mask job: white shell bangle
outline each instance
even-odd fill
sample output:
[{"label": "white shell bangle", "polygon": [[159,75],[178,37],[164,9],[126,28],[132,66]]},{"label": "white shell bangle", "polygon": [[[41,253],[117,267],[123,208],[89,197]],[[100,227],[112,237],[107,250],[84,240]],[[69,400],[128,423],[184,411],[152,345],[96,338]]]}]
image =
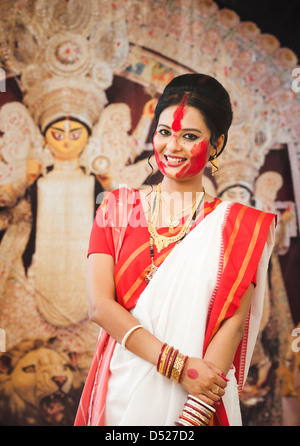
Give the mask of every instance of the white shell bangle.
[{"label": "white shell bangle", "polygon": [[131,329],[127,331],[127,332],[124,336],[122,340],[121,345],[125,350],[126,347],[126,342],[131,333],[135,331],[136,329],[140,328],[144,328],[143,325],[138,325],[131,328]]}]

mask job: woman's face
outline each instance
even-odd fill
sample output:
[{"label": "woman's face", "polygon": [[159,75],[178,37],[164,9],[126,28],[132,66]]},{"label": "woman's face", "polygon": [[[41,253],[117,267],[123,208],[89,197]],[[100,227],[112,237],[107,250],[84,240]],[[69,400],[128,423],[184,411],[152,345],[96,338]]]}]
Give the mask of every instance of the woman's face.
[{"label": "woman's face", "polygon": [[172,106],[167,108],[161,113],[156,131],[153,140],[155,156],[159,170],[167,177],[182,181],[195,177],[203,170],[208,160],[212,148],[209,142],[211,133],[206,124],[202,115],[198,109],[190,106],[184,106],[185,98],[181,105]]}]

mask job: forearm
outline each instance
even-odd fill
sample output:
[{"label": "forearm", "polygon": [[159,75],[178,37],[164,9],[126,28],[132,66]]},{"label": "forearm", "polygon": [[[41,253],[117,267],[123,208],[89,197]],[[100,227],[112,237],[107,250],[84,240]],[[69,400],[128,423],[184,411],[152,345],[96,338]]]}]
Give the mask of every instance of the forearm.
[{"label": "forearm", "polygon": [[254,289],[253,284],[251,284],[243,296],[239,307],[236,311],[234,315],[224,321],[221,325],[219,329],[210,342],[205,353],[204,358],[212,363],[221,370],[225,374],[227,374],[232,365],[236,351],[243,336],[245,323],[251,303]]},{"label": "forearm", "polygon": [[226,375],[231,367],[233,362],[236,351],[240,342],[242,338],[242,330],[240,326],[236,327],[233,321],[227,319],[215,335],[208,346],[204,356],[204,359],[211,362],[217,367]]},{"label": "forearm", "polygon": [[[90,310],[90,319],[99,325],[119,343],[121,343],[126,333],[132,328],[141,324],[133,315],[116,301],[109,300],[104,302],[96,308]],[[142,358],[156,365],[163,343],[159,340],[147,330],[143,328],[139,328],[130,334],[126,342],[126,348]]]}]

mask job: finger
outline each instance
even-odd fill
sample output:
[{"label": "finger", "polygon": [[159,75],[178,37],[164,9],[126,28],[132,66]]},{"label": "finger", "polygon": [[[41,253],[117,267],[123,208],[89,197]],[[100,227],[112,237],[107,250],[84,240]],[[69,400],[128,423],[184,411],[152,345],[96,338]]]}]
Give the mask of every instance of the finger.
[{"label": "finger", "polygon": [[[218,384],[219,385],[224,388],[228,384],[224,384],[227,383],[229,381],[224,373],[212,363],[210,361],[204,360],[205,362],[210,368],[217,376],[216,381]],[[219,380],[221,379],[222,381]]]},{"label": "finger", "polygon": [[215,384],[214,388],[210,389],[209,392],[209,397],[210,397],[216,401],[222,397],[223,395],[224,397],[225,392],[220,386],[216,385]]},{"label": "finger", "polygon": [[218,401],[219,397],[217,400],[211,398],[206,395],[202,394],[199,394],[195,395],[196,397],[205,403],[213,407],[216,401]]},{"label": "finger", "polygon": [[227,385],[228,380],[226,380],[218,375],[217,375],[214,380],[214,383],[223,389],[225,389]]}]

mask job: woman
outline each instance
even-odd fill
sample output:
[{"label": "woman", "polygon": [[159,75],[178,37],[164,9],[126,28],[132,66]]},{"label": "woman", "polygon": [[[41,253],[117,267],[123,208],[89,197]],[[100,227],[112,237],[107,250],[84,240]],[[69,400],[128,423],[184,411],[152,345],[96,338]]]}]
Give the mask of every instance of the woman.
[{"label": "woman", "polygon": [[238,395],[244,382],[259,325],[266,274],[274,229],[274,216],[242,205],[222,201],[206,194],[202,186],[203,170],[209,159],[213,164],[226,145],[228,130],[233,119],[229,96],[220,83],[210,76],[199,74],[187,74],[174,79],[167,85],[155,109],[156,127],[153,142],[156,161],[163,176],[162,183],[154,190],[138,191],[124,188],[108,193],[99,208],[91,234],[88,262],[88,286],[90,318],[102,328],[92,366],[84,389],[75,424],[80,425],[217,425],[241,425]]}]

